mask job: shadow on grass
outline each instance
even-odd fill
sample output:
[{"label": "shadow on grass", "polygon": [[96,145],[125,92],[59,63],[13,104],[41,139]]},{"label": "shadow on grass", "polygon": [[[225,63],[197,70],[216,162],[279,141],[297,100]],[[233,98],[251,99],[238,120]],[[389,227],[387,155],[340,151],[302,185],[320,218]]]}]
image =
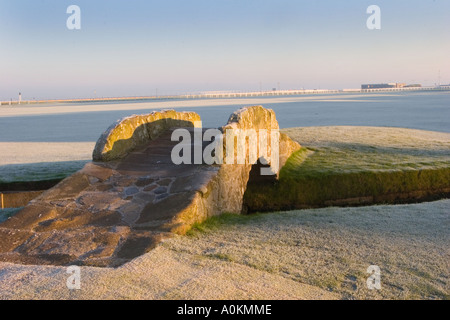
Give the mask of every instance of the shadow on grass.
[{"label": "shadow on grass", "polygon": [[213,232],[219,229],[225,225],[227,226],[244,225],[248,223],[254,223],[254,222],[264,218],[265,215],[261,213],[255,213],[250,215],[246,215],[227,213],[225,213],[220,215],[211,217],[203,222],[199,223],[195,223],[192,228],[185,234],[189,236],[194,236],[200,233],[206,233]]}]

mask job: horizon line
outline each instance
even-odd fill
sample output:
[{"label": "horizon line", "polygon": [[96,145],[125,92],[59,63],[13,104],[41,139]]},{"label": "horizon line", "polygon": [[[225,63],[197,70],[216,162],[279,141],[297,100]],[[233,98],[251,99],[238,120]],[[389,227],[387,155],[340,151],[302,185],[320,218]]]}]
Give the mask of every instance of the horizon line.
[{"label": "horizon line", "polygon": [[450,84],[446,85],[441,85],[417,87],[385,88],[359,89],[303,89],[275,90],[250,91],[246,92],[215,91],[199,93],[190,93],[174,95],[133,96],[112,97],[90,98],[47,99],[19,100],[0,100],[0,106],[5,105],[9,105],[57,103],[80,103],[97,102],[120,101],[158,100],[163,99],[191,99],[214,98],[239,98],[265,96],[282,96],[312,94],[335,94],[358,93],[392,92],[409,91],[450,91]]}]

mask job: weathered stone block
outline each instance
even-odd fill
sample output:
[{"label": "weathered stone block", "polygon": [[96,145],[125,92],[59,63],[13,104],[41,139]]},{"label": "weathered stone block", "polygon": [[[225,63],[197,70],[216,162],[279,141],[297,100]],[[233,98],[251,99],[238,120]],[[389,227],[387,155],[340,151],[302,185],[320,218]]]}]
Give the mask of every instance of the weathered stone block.
[{"label": "weathered stone block", "polygon": [[173,110],[156,112],[146,115],[135,115],[119,120],[105,131],[98,140],[93,153],[93,159],[96,161],[109,161],[122,158],[128,154],[137,147],[157,138],[164,132],[170,128],[175,127],[193,127],[195,123],[201,121],[200,116],[192,112],[177,112]]}]

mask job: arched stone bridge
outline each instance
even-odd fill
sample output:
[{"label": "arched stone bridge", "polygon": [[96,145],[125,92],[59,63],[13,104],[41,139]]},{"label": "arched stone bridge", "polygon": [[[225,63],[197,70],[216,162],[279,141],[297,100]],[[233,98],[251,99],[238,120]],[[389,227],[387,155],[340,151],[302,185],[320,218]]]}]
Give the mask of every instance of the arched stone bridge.
[{"label": "arched stone bridge", "polygon": [[[0,260],[23,264],[84,265],[116,267],[154,248],[161,240],[176,233],[183,234],[195,223],[225,212],[232,213],[243,213],[243,196],[250,178],[259,180],[259,165],[249,161],[249,143],[255,143],[262,149],[260,135],[255,139],[248,138],[245,161],[240,164],[174,164],[171,157],[172,149],[181,142],[171,140],[175,129],[186,128],[193,139],[188,144],[195,154],[195,148],[200,148],[202,152],[210,142],[196,143],[195,135],[207,131],[201,126],[200,117],[195,113],[170,110],[125,118],[112,125],[99,139],[93,153],[93,162],[87,164],[83,169],[69,177],[31,202],[16,215],[0,225]],[[224,138],[231,129],[249,130],[258,133],[264,131],[278,131],[278,124],[274,111],[259,106],[240,109],[231,115],[227,124],[219,130]],[[285,135],[280,134],[274,144],[269,138],[266,159],[272,159],[272,145],[279,145],[279,158],[280,168],[294,151],[301,147]],[[224,139],[223,151],[225,155],[228,140]],[[238,153],[238,142],[233,151]]]}]

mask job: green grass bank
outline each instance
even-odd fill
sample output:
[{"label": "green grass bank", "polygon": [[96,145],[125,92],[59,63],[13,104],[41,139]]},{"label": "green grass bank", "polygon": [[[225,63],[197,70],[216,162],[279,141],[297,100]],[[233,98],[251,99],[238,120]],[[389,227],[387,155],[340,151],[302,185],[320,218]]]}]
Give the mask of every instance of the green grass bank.
[{"label": "green grass bank", "polygon": [[363,205],[381,203],[407,203],[444,198],[450,196],[450,134],[397,128],[351,127],[312,127],[286,129],[282,131],[302,145],[302,149],[291,156],[281,171],[279,181],[274,184],[249,183],[244,201],[249,211],[271,211],[337,205]]}]

